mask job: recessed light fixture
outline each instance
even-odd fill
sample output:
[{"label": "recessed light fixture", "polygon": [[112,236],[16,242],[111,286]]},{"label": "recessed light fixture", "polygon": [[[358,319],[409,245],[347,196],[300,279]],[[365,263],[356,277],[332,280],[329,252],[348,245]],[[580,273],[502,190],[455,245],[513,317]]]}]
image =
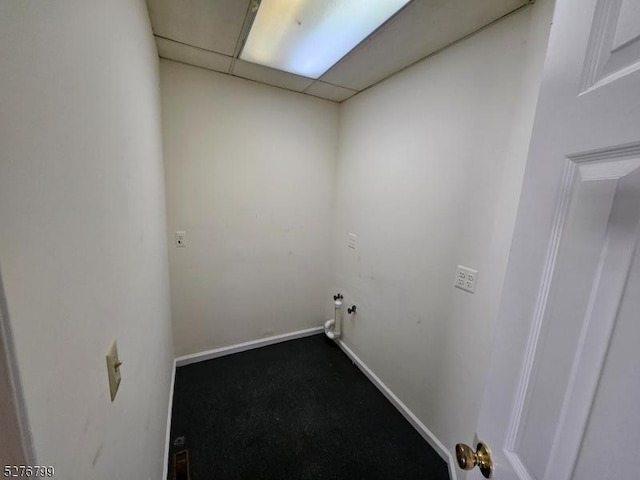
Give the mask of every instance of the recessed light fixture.
[{"label": "recessed light fixture", "polygon": [[311,78],[318,78],[346,54],[411,0],[262,0],[251,29],[239,59]]}]

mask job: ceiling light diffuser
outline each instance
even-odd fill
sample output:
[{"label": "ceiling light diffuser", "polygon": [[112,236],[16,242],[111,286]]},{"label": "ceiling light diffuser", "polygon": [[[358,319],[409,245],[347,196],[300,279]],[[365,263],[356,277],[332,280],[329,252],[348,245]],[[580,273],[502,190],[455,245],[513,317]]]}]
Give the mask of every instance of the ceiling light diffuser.
[{"label": "ceiling light diffuser", "polygon": [[240,57],[243,60],[315,79],[319,77],[401,8],[411,0],[262,0]]}]

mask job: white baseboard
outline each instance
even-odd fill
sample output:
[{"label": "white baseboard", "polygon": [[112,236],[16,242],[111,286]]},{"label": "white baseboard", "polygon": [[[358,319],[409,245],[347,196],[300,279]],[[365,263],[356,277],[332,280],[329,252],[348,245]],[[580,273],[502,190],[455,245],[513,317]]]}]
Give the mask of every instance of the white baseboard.
[{"label": "white baseboard", "polygon": [[380,379],[341,339],[335,341],[343,351],[358,367],[365,375],[383,394],[418,432],[425,440],[440,456],[448,465],[450,480],[457,480],[457,477],[454,460],[451,452],[446,447],[417,417]]},{"label": "white baseboard", "polygon": [[167,416],[166,430],[165,447],[164,458],[163,475],[162,480],[166,480],[168,477],[168,461],[169,457],[170,437],[171,428],[172,412],[172,407],[174,394],[174,390],[176,370],[176,361],[174,358],[172,369],[169,393],[168,411]]},{"label": "white baseboard", "polygon": [[176,358],[176,366],[179,367],[232,354],[241,352],[294,339],[302,338],[318,334],[324,331],[324,327],[321,326],[260,339],[220,348],[183,356]]}]

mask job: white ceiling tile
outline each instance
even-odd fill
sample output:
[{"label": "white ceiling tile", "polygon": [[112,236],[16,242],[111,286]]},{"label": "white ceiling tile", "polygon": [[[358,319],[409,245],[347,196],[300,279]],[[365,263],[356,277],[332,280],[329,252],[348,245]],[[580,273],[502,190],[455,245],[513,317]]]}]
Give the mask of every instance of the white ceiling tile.
[{"label": "white ceiling tile", "polygon": [[160,57],[193,65],[224,73],[229,73],[230,68],[233,58],[214,52],[176,42],[159,37],[155,37],[158,52]]},{"label": "white ceiling tile", "polygon": [[319,81],[316,81],[303,92],[312,95],[336,102],[341,102],[358,93],[357,91],[334,85]]},{"label": "white ceiling tile", "polygon": [[[336,101],[342,101],[352,95],[352,91],[360,91],[476,31],[522,6],[531,3],[531,0],[414,0],[373,35],[364,41],[320,78],[323,83],[315,83],[310,79],[239,60],[234,62],[231,58],[234,54],[245,23],[253,14],[248,15],[249,0],[147,0],[154,33],[158,36],[157,41],[159,53],[163,57],[242,77],[291,90],[302,91],[308,88],[307,93]],[[337,86],[344,87],[348,90],[338,90]]]},{"label": "white ceiling tile", "polygon": [[233,56],[236,44],[240,35],[245,17],[249,6],[249,0],[190,0],[186,1],[168,0],[147,0],[154,34],[191,45],[218,52],[226,55]]},{"label": "white ceiling tile", "polygon": [[314,82],[314,80],[282,71],[260,65],[247,62],[240,60],[236,60],[231,73],[237,76],[280,87],[300,92],[304,90]]},{"label": "white ceiling tile", "polygon": [[371,37],[363,42],[320,78],[323,81],[357,90],[361,90],[496,20],[529,2],[528,0],[415,0]]}]

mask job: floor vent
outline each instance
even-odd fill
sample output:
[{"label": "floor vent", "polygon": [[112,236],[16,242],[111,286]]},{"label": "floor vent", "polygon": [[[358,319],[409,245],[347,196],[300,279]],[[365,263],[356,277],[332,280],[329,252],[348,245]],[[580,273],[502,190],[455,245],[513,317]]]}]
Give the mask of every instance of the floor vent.
[{"label": "floor vent", "polygon": [[183,450],[174,454],[174,480],[190,480],[189,450]]}]

